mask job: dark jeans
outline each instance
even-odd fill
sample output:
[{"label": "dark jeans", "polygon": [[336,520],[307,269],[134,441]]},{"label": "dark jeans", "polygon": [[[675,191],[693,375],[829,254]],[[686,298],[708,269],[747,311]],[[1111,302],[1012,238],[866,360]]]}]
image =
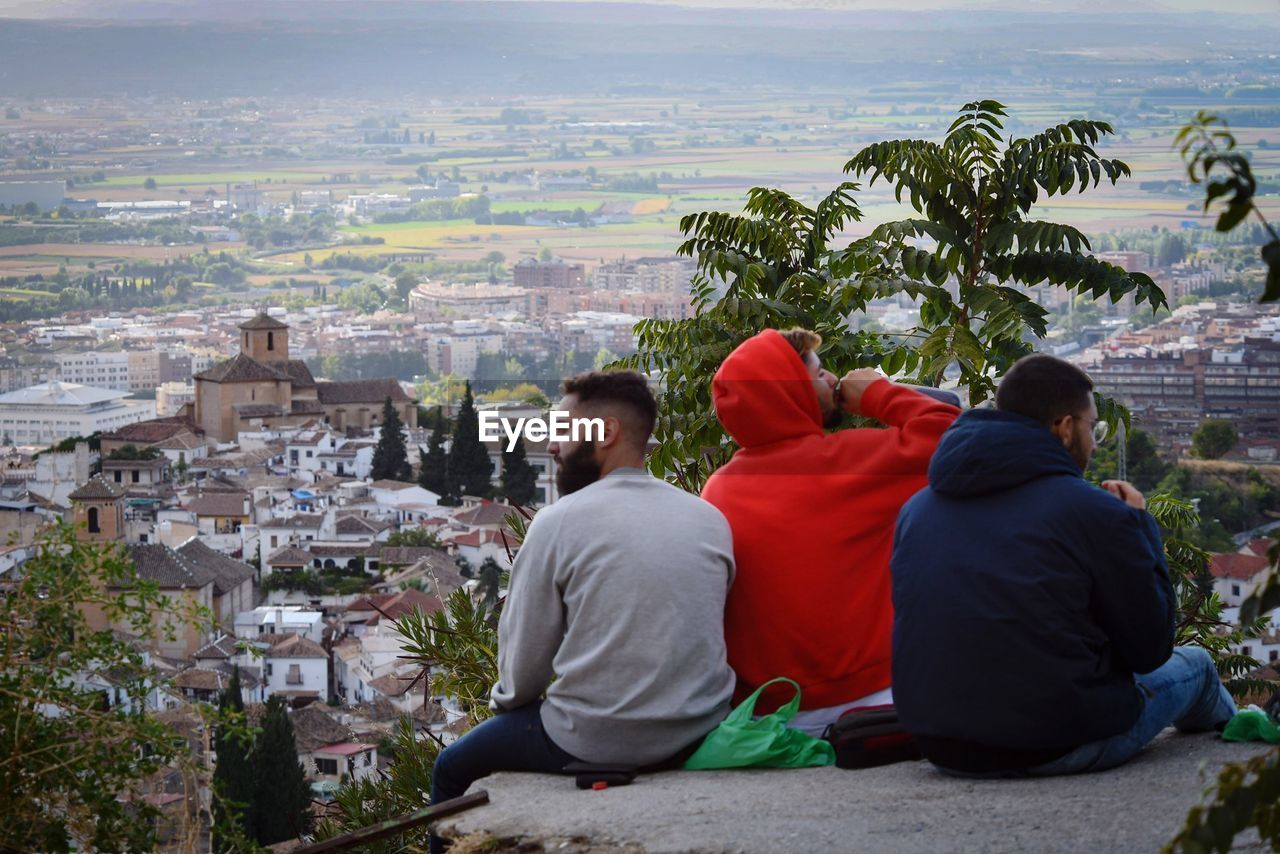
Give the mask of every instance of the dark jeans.
[{"label": "dark jeans", "polygon": [[1114,736],[1085,744],[1059,758],[1033,768],[1008,771],[973,773],[937,767],[948,775],[975,778],[1050,776],[1102,771],[1121,765],[1135,756],[1166,727],[1172,724],[1181,732],[1205,732],[1224,725],[1236,712],[1235,702],[1223,684],[1209,653],[1199,646],[1175,647],[1172,655],[1162,666],[1148,674],[1134,675],[1135,682],[1142,693],[1144,704],[1142,712],[1130,729]]},{"label": "dark jeans", "polygon": [[[431,803],[435,804],[463,795],[474,781],[498,771],[511,771],[545,773],[559,773],[569,764],[579,760],[555,744],[547,734],[540,720],[540,701],[495,716],[477,726],[442,751],[435,762],[432,774]],[[430,841],[430,852],[437,854],[446,850],[442,839],[432,835]]]}]

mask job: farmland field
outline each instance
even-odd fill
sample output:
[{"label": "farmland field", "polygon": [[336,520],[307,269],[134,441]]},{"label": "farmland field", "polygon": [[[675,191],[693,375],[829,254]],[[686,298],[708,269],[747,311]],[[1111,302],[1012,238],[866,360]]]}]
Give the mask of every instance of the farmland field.
[{"label": "farmland field", "polygon": [[[107,150],[117,161],[98,179],[73,187],[68,195],[113,201],[221,199],[227,183],[255,183],[265,205],[291,206],[303,191],[327,191],[337,209],[335,242],[292,250],[287,246],[252,249],[244,243],[209,242],[208,250],[263,256],[262,276],[304,273],[308,254],[315,266],[335,254],[409,256],[470,263],[498,250],[510,262],[546,251],[588,265],[635,254],[670,254],[680,244],[679,217],[702,210],[740,211],[750,186],[780,187],[811,206],[841,181],[858,180],[863,220],[849,225],[848,235],[864,234],[877,223],[916,214],[895,201],[886,184],[844,174],[843,163],[870,141],[904,137],[941,138],[962,98],[954,89],[923,84],[825,92],[761,90],[745,95],[584,98],[549,96],[521,98],[518,108],[536,119],[511,127],[496,120],[500,108],[475,101],[359,105],[359,109],[319,103],[311,114],[262,98],[252,119],[291,142],[270,157],[251,145],[229,143],[216,153],[183,145],[119,145]],[[1175,98],[1149,109],[1134,107],[1130,98],[1080,95],[1028,84],[1008,87],[1008,136],[1025,135],[1067,118],[1085,116],[1110,120],[1118,131],[1099,150],[1131,165],[1133,177],[1085,193],[1043,198],[1031,215],[1073,224],[1090,234],[1129,228],[1187,229],[1187,223],[1212,224],[1199,210],[1204,190],[1189,186],[1172,141],[1178,126],[1197,109],[1231,107],[1228,103]],[[493,215],[541,210],[596,213],[608,220],[587,228],[571,225],[482,225],[470,220],[350,224],[341,206],[349,196],[366,193],[405,194],[410,186],[439,178],[455,180],[465,194],[486,194]],[[205,250],[205,245],[137,245],[66,242],[0,247],[0,276],[48,275],[65,263],[71,273],[93,262],[170,259]],[[1262,181],[1280,182],[1280,146],[1266,146],[1265,136],[1280,137],[1273,127],[1233,127]],[[557,176],[584,179],[587,184],[569,189],[537,189]],[[1262,211],[1280,220],[1280,196],[1269,192],[1258,198]],[[69,155],[58,162],[68,174],[87,176],[92,170]],[[1177,182],[1173,190],[1143,189],[1143,182]],[[116,127],[139,127],[137,116],[115,117]],[[53,121],[37,115],[42,128]]]}]

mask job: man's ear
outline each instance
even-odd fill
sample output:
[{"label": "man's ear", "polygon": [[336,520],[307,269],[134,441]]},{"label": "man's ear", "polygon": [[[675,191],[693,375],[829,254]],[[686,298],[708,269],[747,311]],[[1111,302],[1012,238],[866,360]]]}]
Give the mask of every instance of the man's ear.
[{"label": "man's ear", "polygon": [[604,425],[604,431],[603,440],[596,443],[598,448],[605,449],[609,449],[615,446],[622,438],[622,427],[620,419],[616,416],[610,415],[604,415],[602,418]]},{"label": "man's ear", "polygon": [[1074,415],[1068,415],[1061,418],[1050,426],[1051,431],[1065,447],[1070,447],[1073,440],[1073,431],[1075,419]]}]

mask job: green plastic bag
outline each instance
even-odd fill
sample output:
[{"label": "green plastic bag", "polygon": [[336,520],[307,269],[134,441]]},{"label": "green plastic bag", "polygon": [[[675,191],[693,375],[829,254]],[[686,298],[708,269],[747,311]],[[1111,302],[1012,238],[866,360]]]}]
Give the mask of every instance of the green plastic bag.
[{"label": "green plastic bag", "polygon": [[[800,686],[792,680],[778,677],[763,685],[728,715],[724,721],[707,735],[700,747],[687,761],[684,767],[689,770],[701,770],[751,767],[794,768],[834,765],[835,757],[832,745],[798,730],[788,728],[787,724],[797,713],[800,701]],[[773,713],[753,720],[754,707],[761,693],[769,686],[778,682],[790,683],[797,690],[793,699]]]},{"label": "green plastic bag", "polygon": [[1263,711],[1255,710],[1240,711],[1229,720],[1222,734],[1223,740],[1240,742],[1251,741],[1265,741],[1273,744],[1280,743],[1280,726]]}]

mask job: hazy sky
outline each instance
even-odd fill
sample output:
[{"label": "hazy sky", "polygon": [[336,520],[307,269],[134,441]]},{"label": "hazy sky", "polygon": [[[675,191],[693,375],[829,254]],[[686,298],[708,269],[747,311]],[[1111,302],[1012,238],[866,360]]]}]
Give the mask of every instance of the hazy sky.
[{"label": "hazy sky", "polygon": [[[885,8],[899,11],[1001,9],[1025,11],[1072,12],[1103,11],[1098,0],[647,0],[662,5],[705,7],[712,6],[740,6],[786,8],[798,7],[857,10]],[[164,6],[180,14],[188,10],[206,9],[218,0],[0,0],[0,16],[17,17],[63,17],[87,14],[93,17],[127,17],[131,6]],[[1169,12],[1203,12],[1216,15],[1280,13],[1280,0],[1134,0],[1110,0],[1105,5],[1106,11],[1119,12],[1164,11]],[[363,4],[380,0],[310,0],[327,4],[345,4],[357,10]],[[270,7],[279,3],[296,4],[296,0],[260,0],[258,7],[268,17]],[[584,3],[636,2],[634,0],[572,0]],[[534,3],[544,0],[521,0]]]}]

